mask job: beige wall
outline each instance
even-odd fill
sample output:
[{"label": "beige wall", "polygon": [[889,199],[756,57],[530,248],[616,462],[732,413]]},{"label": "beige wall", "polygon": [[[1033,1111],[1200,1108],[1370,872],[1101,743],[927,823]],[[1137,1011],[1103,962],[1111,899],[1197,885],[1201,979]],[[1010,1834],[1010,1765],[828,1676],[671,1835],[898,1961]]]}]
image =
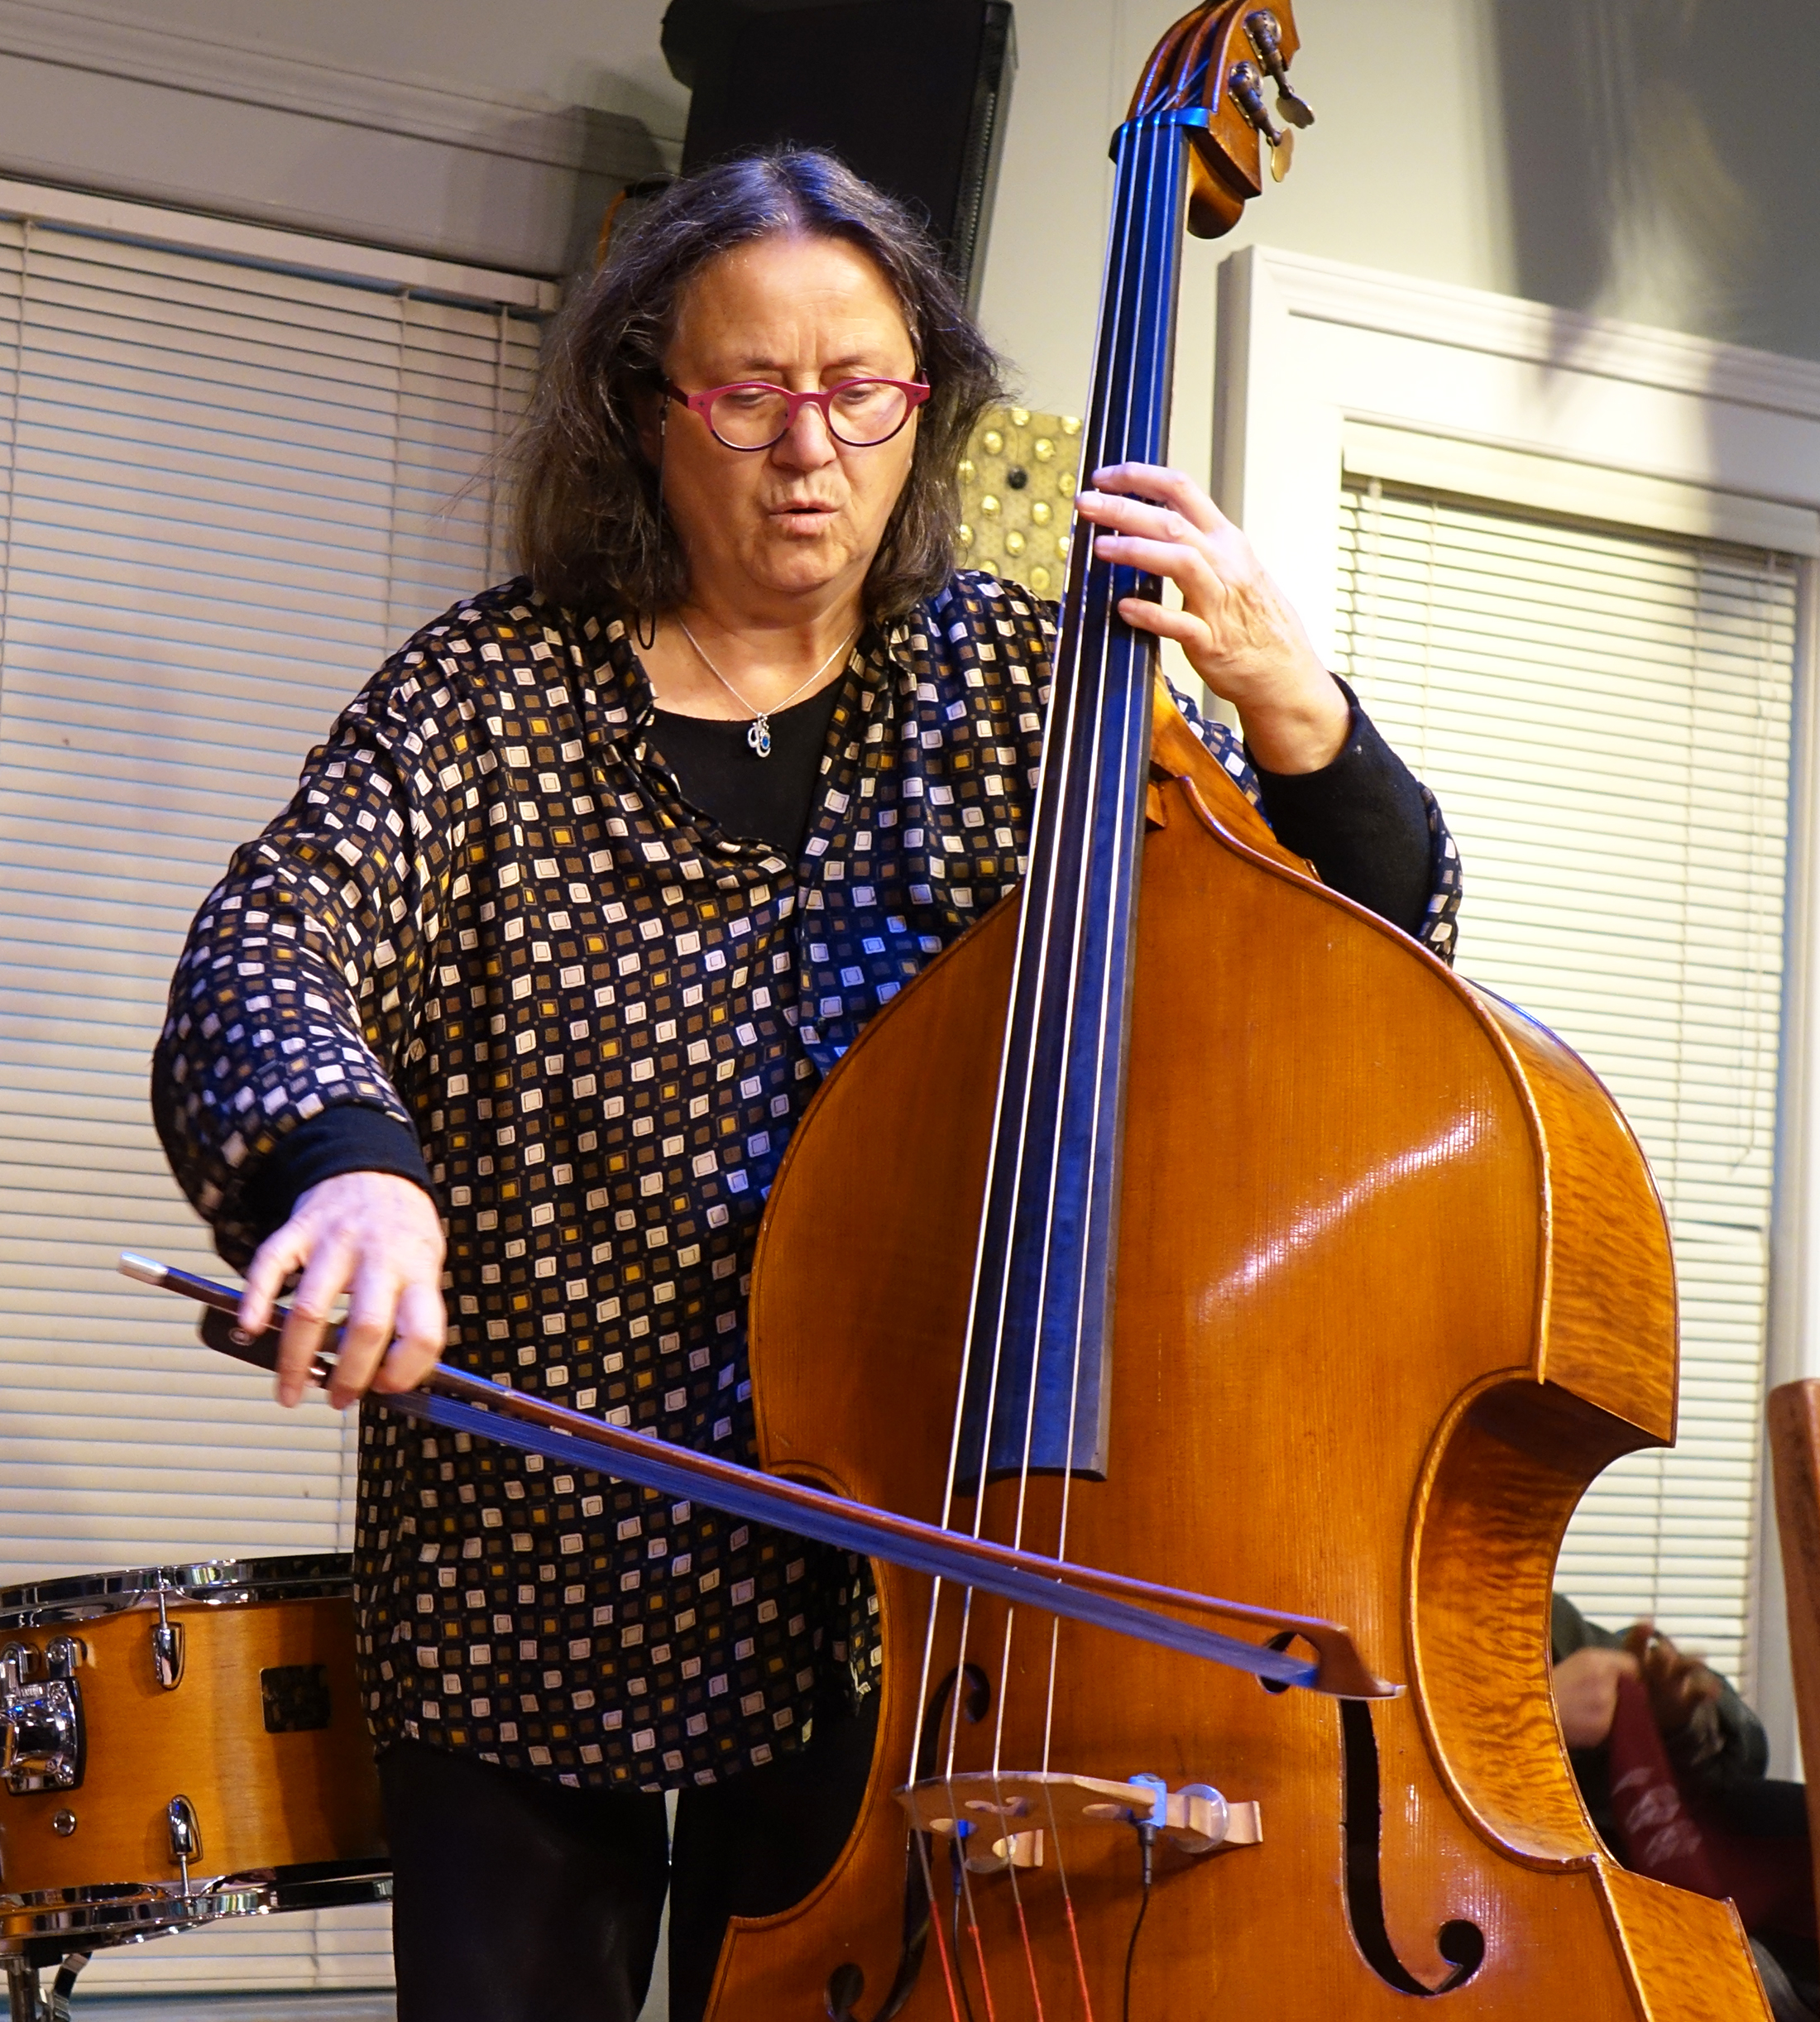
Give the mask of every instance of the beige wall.
[{"label": "beige wall", "polygon": [[79,10],[165,25],[192,36],[331,64],[349,72],[423,79],[540,98],[553,105],[577,105],[640,118],[657,133],[681,141],[688,96],[669,76],[657,44],[664,0],[527,0],[515,6],[494,0],[117,0],[112,7]]},{"label": "beige wall", "polygon": [[[668,75],[657,47],[663,0],[544,0],[519,8],[470,0],[122,0],[74,9],[46,0],[0,0],[0,169],[542,271],[558,271],[582,244],[611,176],[673,159],[687,117],[687,96]],[[1294,179],[1245,227],[1309,249],[1499,287],[1511,279],[1483,0],[1302,0],[1309,50],[1299,70],[1322,116]],[[1149,49],[1178,9],[1179,0],[1017,0],[1020,55],[983,310],[1034,405],[1075,409],[1082,404],[1109,193],[1106,145]],[[1415,96],[1434,110],[1420,151],[1391,137],[1366,84],[1394,49]],[[1217,247],[1190,252],[1186,354],[1205,352]]]},{"label": "beige wall", "polygon": [[667,75],[656,46],[663,0],[534,0],[517,7],[475,0],[129,0],[71,7],[58,0],[0,0],[0,174],[145,199],[521,271],[560,275],[591,247],[605,200],[622,182],[674,161],[686,115],[686,97]]},{"label": "beige wall", "polygon": [[[1820,357],[1820,139],[1808,99],[1820,71],[1820,10],[1803,0],[1296,0],[1305,45],[1296,76],[1318,113],[1285,185],[1269,188],[1228,240],[1191,246],[1186,258],[1178,387],[1178,455],[1197,465],[1206,457],[1213,271],[1228,251],[1254,239],[1296,251],[1627,319],[1810,358]],[[1018,363],[1032,405],[1072,407],[1082,400],[1109,180],[1103,150],[1151,44],[1178,11],[1176,0],[1018,0],[1022,54],[983,311],[991,330]]]},{"label": "beige wall", "polygon": [[[1809,0],[1299,0],[1305,49],[1296,74],[1320,115],[1286,186],[1269,189],[1230,239],[1189,249],[1181,328],[1178,455],[1205,467],[1214,272],[1228,249],[1251,240],[1820,358],[1820,264],[1812,256],[1820,147],[1804,98],[1820,66],[1820,16]],[[674,160],[687,107],[657,50],[662,0],[163,0],[68,6],[57,0],[0,0],[0,172],[101,188],[534,271],[559,274],[589,244],[605,194],[624,176]],[[1075,410],[1083,400],[1110,177],[1104,150],[1147,53],[1183,0],[1017,0],[1020,56],[982,310],[1033,406]]]},{"label": "beige wall", "polygon": [[[1270,186],[1228,239],[1191,242],[1185,255],[1178,352],[1176,455],[1205,477],[1210,453],[1214,275],[1229,251],[1252,240],[1501,291],[1513,287],[1494,55],[1482,0],[1297,0],[1305,47],[1294,74],[1317,113],[1287,182]],[[1106,148],[1152,45],[1181,10],[1174,0],[1017,0],[1020,59],[982,309],[989,330],[1012,358],[1031,405],[1073,411],[1083,403],[1110,190]],[[1401,95],[1424,108],[1425,138],[1415,143],[1406,121],[1385,116],[1377,84],[1393,68],[1401,78]]]}]

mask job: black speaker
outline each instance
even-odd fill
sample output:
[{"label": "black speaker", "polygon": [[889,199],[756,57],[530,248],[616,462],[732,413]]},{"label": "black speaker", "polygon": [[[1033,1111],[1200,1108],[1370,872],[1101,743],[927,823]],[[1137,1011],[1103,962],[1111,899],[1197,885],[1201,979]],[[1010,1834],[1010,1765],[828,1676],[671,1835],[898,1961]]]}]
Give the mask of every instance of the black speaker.
[{"label": "black speaker", "polygon": [[930,224],[971,305],[977,300],[1016,55],[1010,0],[672,0],[663,22],[661,46],[673,74],[693,92],[682,163],[685,172],[746,148],[788,142],[826,149],[870,182],[908,203]]}]

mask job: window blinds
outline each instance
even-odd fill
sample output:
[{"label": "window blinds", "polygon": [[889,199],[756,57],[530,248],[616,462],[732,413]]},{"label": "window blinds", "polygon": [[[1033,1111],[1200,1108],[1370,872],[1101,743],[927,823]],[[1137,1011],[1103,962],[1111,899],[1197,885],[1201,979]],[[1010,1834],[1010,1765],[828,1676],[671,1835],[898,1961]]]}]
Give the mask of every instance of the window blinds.
[{"label": "window blinds", "polygon": [[1678,1447],[1621,1460],[1589,1492],[1569,1531],[1556,1577],[1591,1618],[1616,1627],[1648,1614],[1749,1689],[1750,1574],[1757,1485],[1774,1139],[1797,564],[1775,553],[1563,522],[1372,482],[1349,484],[1342,499],[1341,667],[1378,724],[1438,795],[1461,847],[1466,879],[1459,970],[1521,1005],[1579,1050],[1615,1093],[1649,1155],[1672,1223],[1681,1304],[1682,1362]]},{"label": "window blinds", "polygon": [[[0,1582],[173,1560],[345,1548],[351,1542],[351,1426],[318,1406],[280,1415],[266,1382],[194,1346],[191,1313],[114,1275],[115,1255],[127,1247],[204,1271],[219,1267],[166,1171],[148,1113],[147,1062],[187,922],[232,852],[287,801],[302,757],[366,677],[410,630],[506,569],[486,458],[528,395],[538,326],[498,303],[439,300],[17,218],[0,222]],[[383,1911],[249,1922],[103,1958],[85,1985],[117,1989],[373,1984],[389,1976]]]}]

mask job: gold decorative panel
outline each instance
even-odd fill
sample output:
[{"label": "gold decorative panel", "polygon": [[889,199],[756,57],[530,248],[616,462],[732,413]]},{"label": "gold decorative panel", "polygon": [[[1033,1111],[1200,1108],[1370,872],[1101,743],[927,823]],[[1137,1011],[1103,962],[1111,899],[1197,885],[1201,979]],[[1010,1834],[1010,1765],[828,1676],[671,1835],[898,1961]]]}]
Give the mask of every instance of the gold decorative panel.
[{"label": "gold decorative panel", "polygon": [[1081,424],[1079,417],[1039,414],[1014,407],[990,410],[975,432],[960,468],[963,516],[957,550],[958,563],[1018,582],[1040,595],[1059,598],[1065,583],[1072,507],[1081,447]]}]

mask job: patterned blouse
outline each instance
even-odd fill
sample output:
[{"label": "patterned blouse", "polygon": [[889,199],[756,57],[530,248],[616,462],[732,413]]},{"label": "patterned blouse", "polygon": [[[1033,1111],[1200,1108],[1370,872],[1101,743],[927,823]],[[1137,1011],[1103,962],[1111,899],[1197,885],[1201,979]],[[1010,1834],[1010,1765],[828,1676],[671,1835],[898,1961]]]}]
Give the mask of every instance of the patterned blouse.
[{"label": "patterned blouse", "polygon": [[[175,979],[154,1071],[154,1105],[172,1165],[230,1263],[242,1267],[263,1234],[255,1181],[281,1139],[330,1110],[414,1132],[446,1225],[452,1363],[728,1459],[755,1457],[743,1331],[748,1275],[761,1207],[796,1118],[866,1019],[1013,885],[1021,870],[1046,693],[1054,609],[988,577],[963,573],[906,621],[868,630],[842,678],[802,860],[726,836],[685,799],[647,738],[651,692],[623,626],[547,606],[520,580],[477,597],[416,635],[349,706],[307,763],[290,807],[235,858],[199,913]],[[879,1658],[863,1563],[633,1486],[414,1427],[371,1403],[362,1409],[357,1558],[358,1653],[378,1743],[407,1737],[577,1785],[702,1784],[802,1745],[822,1683],[866,1690]],[[1434,879],[1423,939],[1449,951],[1459,881],[1453,847],[1426,790]],[[1232,735],[1197,721],[1200,735],[1255,800],[1257,786]]]}]

